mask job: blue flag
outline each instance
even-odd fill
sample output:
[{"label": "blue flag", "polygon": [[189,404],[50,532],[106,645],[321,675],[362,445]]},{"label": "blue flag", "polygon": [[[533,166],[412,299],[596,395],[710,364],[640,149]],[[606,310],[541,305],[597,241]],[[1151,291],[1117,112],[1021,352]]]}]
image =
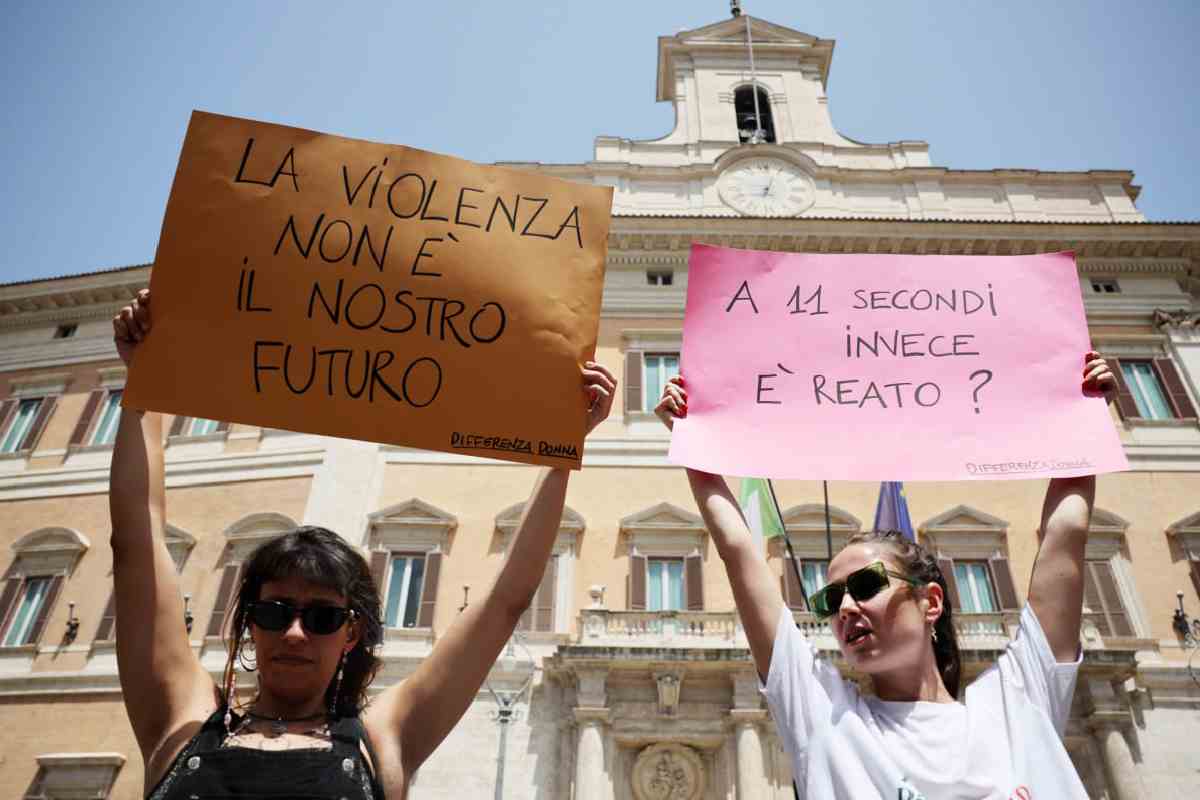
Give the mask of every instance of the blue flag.
[{"label": "blue flag", "polygon": [[881,485],[875,515],[874,530],[898,530],[909,540],[915,542],[915,535],[910,518],[902,482],[896,481],[883,481]]}]

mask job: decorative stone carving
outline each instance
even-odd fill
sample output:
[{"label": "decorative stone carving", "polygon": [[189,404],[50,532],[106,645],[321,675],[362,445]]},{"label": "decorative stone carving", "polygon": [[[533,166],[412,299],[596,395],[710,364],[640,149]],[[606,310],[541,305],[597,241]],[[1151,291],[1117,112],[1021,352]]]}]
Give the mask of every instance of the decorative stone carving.
[{"label": "decorative stone carving", "polygon": [[658,706],[658,714],[665,716],[675,716],[678,709],[681,692],[682,674],[675,672],[666,672],[654,674],[657,687],[659,701]]},{"label": "decorative stone carving", "polygon": [[683,745],[672,743],[660,743],[648,747],[639,754],[633,767],[632,780],[633,790],[636,800],[698,800],[704,793],[706,777],[703,761],[694,750]]}]

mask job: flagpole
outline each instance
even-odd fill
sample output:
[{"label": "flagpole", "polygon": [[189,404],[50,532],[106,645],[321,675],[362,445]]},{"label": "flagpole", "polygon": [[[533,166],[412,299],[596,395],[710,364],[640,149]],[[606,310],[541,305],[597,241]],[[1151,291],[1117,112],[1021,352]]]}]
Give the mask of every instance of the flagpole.
[{"label": "flagpole", "polygon": [[[794,552],[786,529],[786,525],[784,525],[783,537],[785,542],[785,546],[797,583],[801,589],[802,600],[804,605],[805,610],[808,610],[808,598],[806,589],[798,567],[798,562]],[[768,491],[781,524],[783,524],[783,519],[782,514],[773,486],[772,480],[768,478],[767,481]]]},{"label": "flagpole", "polygon": [[830,563],[833,557],[832,544],[830,510],[828,492],[828,482],[823,480],[824,504],[824,512],[826,531],[828,560]]}]

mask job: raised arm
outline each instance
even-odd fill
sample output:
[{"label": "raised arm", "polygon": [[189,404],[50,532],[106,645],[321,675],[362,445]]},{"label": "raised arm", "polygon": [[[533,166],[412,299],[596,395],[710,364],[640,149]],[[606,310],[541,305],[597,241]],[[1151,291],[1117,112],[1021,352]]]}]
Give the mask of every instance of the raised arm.
[{"label": "raised arm", "polygon": [[[192,652],[183,620],[184,612],[176,571],[164,541],[165,498],[161,419],[159,414],[124,407],[115,442],[110,475],[110,496],[118,669],[126,709],[149,774],[157,774],[157,754],[167,752],[182,723],[197,717],[197,708],[214,706],[213,683]],[[135,347],[149,331],[149,293],[144,291],[114,319],[114,334],[120,358],[128,365]]]},{"label": "raised arm", "polygon": [[[758,672],[765,679],[769,672],[775,636],[780,614],[785,612],[785,606],[777,578],[769,567],[763,548],[753,537],[737,503],[723,477],[687,468],[687,476],[697,505],[725,567],[733,592],[735,601]],[[687,393],[681,377],[675,376],[667,385],[655,412],[669,429],[673,429],[674,419],[686,416]]]},{"label": "raised arm", "polygon": [[[538,477],[499,574],[482,598],[465,609],[410,678],[384,692],[368,709],[365,721],[374,741],[389,751],[396,747],[404,773],[409,777],[431,755],[471,704],[540,584],[561,522],[569,474],[568,469],[544,469]],[[601,365],[590,362],[584,368],[584,388],[590,399],[587,430],[591,430],[609,414],[616,386],[615,378]]]},{"label": "raised arm", "polygon": [[[1036,614],[1056,659],[1060,662],[1073,662],[1078,654],[1084,584],[1084,559],[1088,530],[1095,492],[1095,476],[1050,480],[1044,502],[1041,520],[1042,542],[1034,564],[1027,600]],[[1115,379],[1105,361],[1095,352],[1088,352],[1085,361],[1083,388],[1087,393],[1102,394],[1111,401],[1116,388]]]}]

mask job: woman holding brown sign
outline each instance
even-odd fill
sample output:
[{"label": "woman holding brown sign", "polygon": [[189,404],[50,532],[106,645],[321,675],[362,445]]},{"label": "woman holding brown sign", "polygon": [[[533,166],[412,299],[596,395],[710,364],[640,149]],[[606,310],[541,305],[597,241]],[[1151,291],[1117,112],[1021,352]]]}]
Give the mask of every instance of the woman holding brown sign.
[{"label": "woman holding brown sign", "polygon": [[[1042,538],[1017,635],[994,665],[960,691],[961,666],[946,581],[932,553],[894,531],[856,533],[828,565],[828,583],[809,597],[809,608],[818,619],[826,619],[850,668],[871,678],[875,696],[864,696],[809,644],[794,623],[761,545],[752,535],[723,477],[688,469],[687,474],[697,504],[724,563],[765,696],[803,796],[814,798],[937,800],[941,798],[1087,798],[1062,742],[1081,657],[1079,642],[1084,582],[1084,554],[1095,489],[1095,476],[1050,480],[1041,515]],[[1093,351],[1083,358],[1082,391],[1112,399],[1117,385],[1108,365]],[[670,381],[655,411],[668,428],[687,413],[687,394],[681,377]]]},{"label": "woman holding brown sign", "polygon": [[[216,685],[191,648],[182,621],[184,611],[176,572],[164,542],[166,516],[161,422],[159,414],[126,408],[122,415],[113,455],[110,492],[119,674],[127,711],[144,760],[146,795],[156,800],[203,797],[404,798],[414,774],[465,713],[535,593],[547,563],[563,511],[569,471],[545,468],[538,478],[504,564],[488,592],[460,614],[412,676],[366,703],[368,687],[381,663],[374,652],[382,637],[379,593],[363,556],[335,533],[305,526],[261,545],[247,562],[229,621],[228,658],[221,687]],[[150,294],[145,290],[113,320],[118,353],[126,364],[151,329]],[[606,367],[589,361],[581,371],[588,432],[608,416],[617,383]],[[257,671],[259,689],[247,703],[236,700],[233,676],[236,661]]]}]

